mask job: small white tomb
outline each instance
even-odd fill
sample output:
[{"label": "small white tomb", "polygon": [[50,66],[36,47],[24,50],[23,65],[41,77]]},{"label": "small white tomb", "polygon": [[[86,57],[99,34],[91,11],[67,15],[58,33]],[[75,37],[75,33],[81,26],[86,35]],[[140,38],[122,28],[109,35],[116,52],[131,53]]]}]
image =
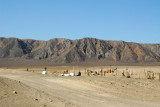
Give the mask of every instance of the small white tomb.
[{"label": "small white tomb", "polygon": [[42,71],[43,76],[44,75],[47,75],[47,71]]}]

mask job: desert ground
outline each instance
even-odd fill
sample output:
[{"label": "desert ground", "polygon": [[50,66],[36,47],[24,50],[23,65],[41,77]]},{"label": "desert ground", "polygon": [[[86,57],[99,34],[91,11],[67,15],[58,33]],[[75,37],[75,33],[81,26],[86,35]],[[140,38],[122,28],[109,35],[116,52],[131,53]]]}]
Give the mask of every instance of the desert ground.
[{"label": "desert ground", "polygon": [[[0,107],[152,107],[160,107],[160,79],[159,81],[160,66],[111,66],[113,67],[107,66],[63,66],[47,66],[47,70],[48,74],[44,75],[41,74],[44,69],[44,66],[38,67],[40,66],[34,67],[0,67]],[[106,73],[105,76],[89,74],[91,76],[87,76],[86,70],[90,70],[94,72],[97,71],[97,72],[101,71],[105,71],[110,68],[116,71],[110,73]],[[64,70],[74,70],[77,75],[79,71],[83,74],[81,76],[59,76]],[[148,70],[154,73],[154,79],[147,79],[146,74]],[[122,76],[122,72],[130,72],[130,78],[126,78],[126,76]]]}]

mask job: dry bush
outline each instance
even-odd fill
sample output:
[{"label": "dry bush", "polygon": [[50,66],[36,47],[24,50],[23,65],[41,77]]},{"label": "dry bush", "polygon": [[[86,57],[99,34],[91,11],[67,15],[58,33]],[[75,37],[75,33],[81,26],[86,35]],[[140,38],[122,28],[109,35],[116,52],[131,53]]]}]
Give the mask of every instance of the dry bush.
[{"label": "dry bush", "polygon": [[51,71],[50,74],[56,74],[60,72],[55,71]]},{"label": "dry bush", "polygon": [[147,79],[154,79],[155,77],[154,78],[154,73],[151,71],[147,71],[146,76]]}]

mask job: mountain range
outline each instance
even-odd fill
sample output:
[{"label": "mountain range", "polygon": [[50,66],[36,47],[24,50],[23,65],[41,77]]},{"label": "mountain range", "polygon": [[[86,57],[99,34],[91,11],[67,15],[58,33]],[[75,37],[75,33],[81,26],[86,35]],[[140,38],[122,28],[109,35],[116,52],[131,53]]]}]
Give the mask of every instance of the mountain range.
[{"label": "mountain range", "polygon": [[[6,64],[10,62],[10,59],[15,61],[11,61],[12,62],[21,60],[21,62],[29,61],[31,62],[35,62],[38,66],[38,62],[46,62],[46,66],[48,64],[52,65],[53,64],[71,64],[86,63],[87,61],[87,64],[94,63],[94,65],[100,65],[100,64],[104,65],[111,62],[115,64],[116,62],[117,64],[124,63],[153,63],[160,62],[160,44],[143,44],[130,42],[120,41],[101,40],[94,38],[86,38],[74,40],[64,39],[57,38],[46,41],[34,40],[29,39],[7,38],[0,37],[0,64],[4,66],[3,62],[7,61],[9,61],[4,64],[8,65]],[[34,63],[28,63],[28,65],[34,65]]]}]

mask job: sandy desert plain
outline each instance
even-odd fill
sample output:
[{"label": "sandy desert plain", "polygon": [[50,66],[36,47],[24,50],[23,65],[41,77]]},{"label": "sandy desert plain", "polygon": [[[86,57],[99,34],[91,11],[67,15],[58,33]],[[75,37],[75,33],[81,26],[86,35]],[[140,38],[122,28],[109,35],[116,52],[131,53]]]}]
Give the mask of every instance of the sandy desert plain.
[{"label": "sandy desert plain", "polygon": [[[0,107],[152,107],[160,107],[160,82],[159,80],[160,66],[114,66],[110,67],[113,69],[117,68],[114,73],[106,73],[105,76],[98,75],[96,76],[91,75],[89,76],[86,75],[85,70],[86,69],[94,71],[100,71],[101,69],[106,70],[110,68],[109,66],[66,66],[47,66],[48,75],[43,75],[40,73],[44,70],[44,66],[38,67],[28,67],[28,72],[26,67],[0,67]],[[76,75],[80,70],[82,74],[81,76],[71,76],[67,77],[63,76],[58,76],[60,72],[68,69],[69,71],[73,69],[74,68]],[[150,71],[154,72],[154,80],[146,78],[146,71]],[[126,67],[131,74],[131,78],[127,78],[121,75],[124,70],[126,73]]]}]

